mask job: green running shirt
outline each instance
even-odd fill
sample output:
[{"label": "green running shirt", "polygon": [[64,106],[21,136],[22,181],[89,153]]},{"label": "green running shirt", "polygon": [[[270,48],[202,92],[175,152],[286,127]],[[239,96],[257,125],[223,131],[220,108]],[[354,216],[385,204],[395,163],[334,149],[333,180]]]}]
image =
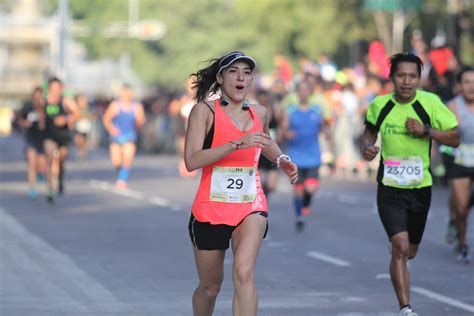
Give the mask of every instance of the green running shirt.
[{"label": "green running shirt", "polygon": [[430,163],[430,157],[431,139],[427,137],[420,138],[410,134],[405,126],[407,118],[414,118],[423,124],[422,120],[413,108],[413,103],[418,101],[430,119],[431,127],[441,131],[448,131],[457,127],[458,123],[455,115],[442,102],[435,94],[420,90],[417,90],[415,99],[411,103],[403,104],[397,102],[392,93],[376,97],[369,106],[366,115],[366,127],[375,131],[378,118],[383,108],[391,100],[395,105],[385,118],[380,126],[381,144],[381,159],[377,180],[388,186],[406,189],[420,188],[432,185],[432,177],[429,169]]}]

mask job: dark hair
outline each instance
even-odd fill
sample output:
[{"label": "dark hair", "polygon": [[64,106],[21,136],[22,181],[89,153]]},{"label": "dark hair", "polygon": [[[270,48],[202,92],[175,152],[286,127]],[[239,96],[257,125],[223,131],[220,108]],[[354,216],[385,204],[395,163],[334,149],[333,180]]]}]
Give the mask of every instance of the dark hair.
[{"label": "dark hair", "polygon": [[398,68],[399,64],[404,62],[415,63],[417,66],[418,75],[421,76],[421,72],[423,65],[423,63],[419,57],[413,54],[409,53],[399,53],[391,56],[390,57],[388,61],[390,65],[390,78],[394,75]]},{"label": "dark hair", "polygon": [[234,51],[216,59],[212,59],[208,61],[210,65],[194,74],[191,74],[190,77],[195,77],[192,88],[196,91],[195,99],[199,102],[204,101],[210,92],[215,93],[219,90],[220,86],[217,82],[216,75],[222,73],[223,70],[227,68],[237,60],[241,60],[247,63],[253,72],[256,66],[256,63],[254,59],[246,55],[242,52],[238,51]]},{"label": "dark hair", "polygon": [[44,89],[40,86],[35,86],[33,90],[32,94],[39,93],[37,92],[43,93]]},{"label": "dark hair", "polygon": [[52,76],[54,77],[50,77],[48,80],[48,84],[50,84],[54,82],[58,82],[58,83],[62,84],[62,82],[58,77]]},{"label": "dark hair", "polygon": [[469,72],[474,71],[474,67],[470,66],[464,66],[461,70],[457,75],[457,79],[458,83],[460,83],[464,74],[467,72]]},{"label": "dark hair", "polygon": [[130,83],[126,82],[123,82],[121,88],[123,89],[127,89],[132,90],[132,87]]},{"label": "dark hair", "polygon": [[208,61],[209,65],[208,67],[199,70],[195,73],[194,73],[189,76],[195,78],[192,83],[192,87],[195,92],[195,97],[194,97],[197,102],[201,102],[206,99],[210,92],[215,93],[219,90],[220,86],[216,81],[216,76],[219,70],[219,66],[220,58],[218,59],[212,59]]}]

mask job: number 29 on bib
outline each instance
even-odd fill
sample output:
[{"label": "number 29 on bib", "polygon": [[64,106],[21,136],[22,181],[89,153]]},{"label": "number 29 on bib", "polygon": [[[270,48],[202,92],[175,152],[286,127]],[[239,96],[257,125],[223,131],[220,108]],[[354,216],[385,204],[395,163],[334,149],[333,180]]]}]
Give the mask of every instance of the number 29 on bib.
[{"label": "number 29 on bib", "polygon": [[256,176],[254,167],[228,167],[214,166],[211,178],[210,197],[210,201],[219,202],[238,203],[254,202],[256,195]]}]

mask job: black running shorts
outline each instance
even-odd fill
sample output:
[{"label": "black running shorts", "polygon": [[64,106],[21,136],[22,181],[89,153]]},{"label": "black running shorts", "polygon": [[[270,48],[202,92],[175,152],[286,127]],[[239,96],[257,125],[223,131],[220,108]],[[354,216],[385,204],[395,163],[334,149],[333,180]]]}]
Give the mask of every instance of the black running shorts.
[{"label": "black running shorts", "polygon": [[445,166],[446,172],[446,176],[448,180],[460,178],[469,178],[474,181],[474,167],[467,167],[457,164],[454,162],[455,158],[451,155],[443,154],[443,162]]},{"label": "black running shorts", "polygon": [[381,221],[390,240],[396,234],[404,231],[408,232],[410,244],[418,245],[421,241],[423,234],[431,201],[431,186],[418,189],[403,189],[386,186],[379,182],[377,193],[377,205]]},{"label": "black running shorts", "polygon": [[[231,226],[223,224],[214,225],[208,222],[199,222],[191,213],[188,229],[191,241],[196,248],[200,250],[225,250],[229,248],[231,238],[233,231],[239,226]],[[256,214],[267,217],[267,212],[257,211],[249,214]],[[265,238],[268,230],[268,222],[267,225],[263,239]]]},{"label": "black running shorts", "polygon": [[319,180],[319,166],[315,166],[317,167],[303,168],[298,168],[298,178],[296,182],[294,183],[299,184],[305,183],[308,180],[312,179],[313,180]]}]

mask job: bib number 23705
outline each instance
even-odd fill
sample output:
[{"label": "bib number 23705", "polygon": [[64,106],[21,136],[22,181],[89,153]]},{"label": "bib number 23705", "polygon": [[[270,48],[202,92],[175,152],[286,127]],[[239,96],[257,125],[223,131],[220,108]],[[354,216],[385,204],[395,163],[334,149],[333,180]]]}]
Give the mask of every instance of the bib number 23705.
[{"label": "bib number 23705", "polygon": [[388,185],[408,186],[421,184],[423,180],[423,163],[421,157],[409,157],[405,158],[395,157],[388,157],[384,162],[384,169],[383,184]]},{"label": "bib number 23705", "polygon": [[214,166],[211,179],[210,196],[210,200],[217,202],[237,203],[254,202],[256,195],[256,184],[255,167],[228,167]]}]

